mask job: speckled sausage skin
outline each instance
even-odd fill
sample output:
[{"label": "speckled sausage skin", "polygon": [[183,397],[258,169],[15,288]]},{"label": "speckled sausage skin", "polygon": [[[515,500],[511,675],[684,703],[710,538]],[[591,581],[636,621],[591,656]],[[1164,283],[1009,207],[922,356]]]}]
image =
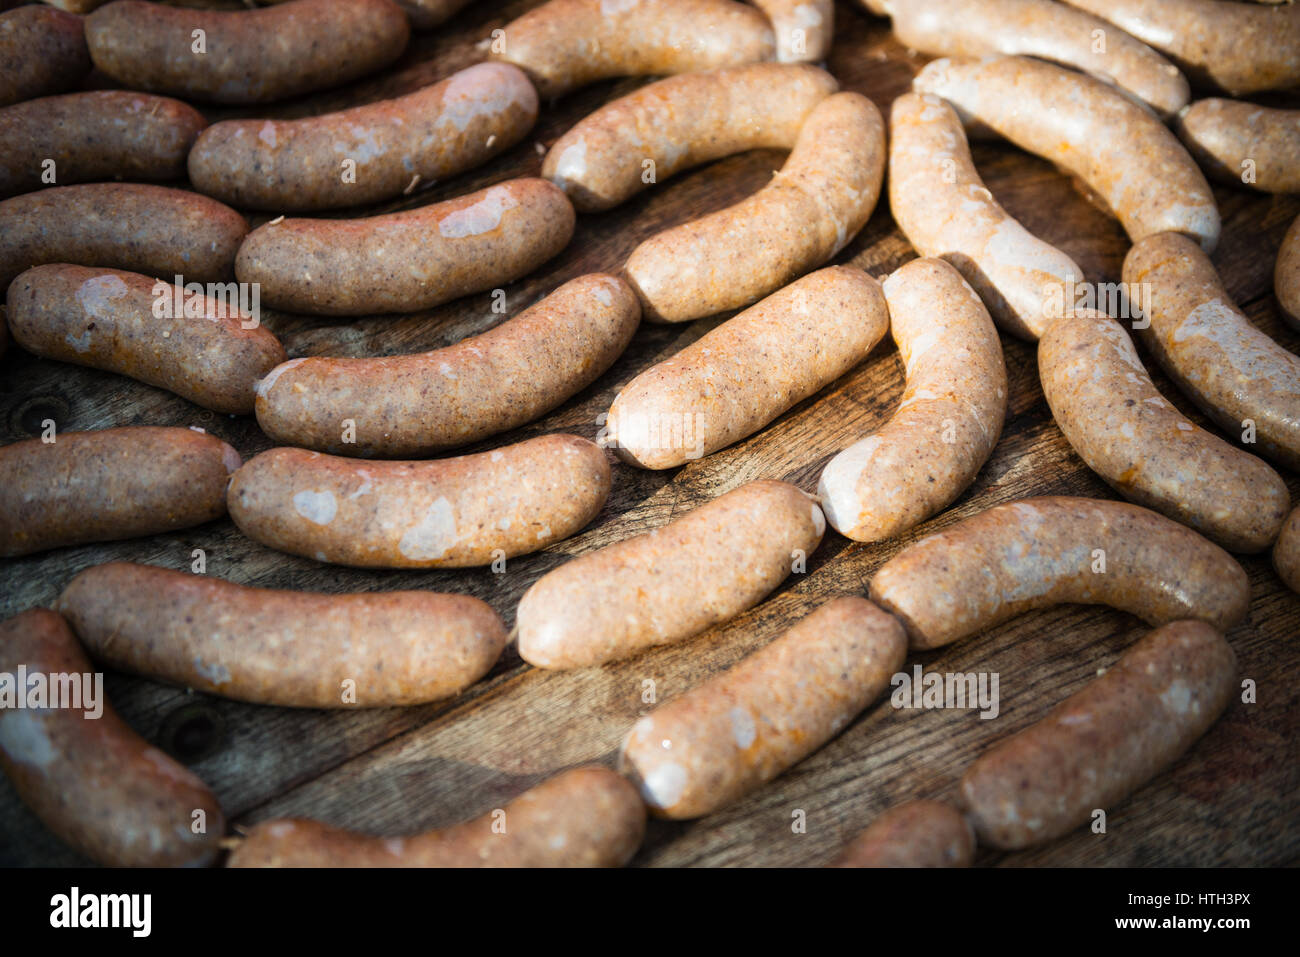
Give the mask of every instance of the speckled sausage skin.
[{"label": "speckled sausage skin", "polygon": [[846,245],[868,221],[880,193],[885,155],[884,123],[876,106],[858,93],[837,93],[823,100],[811,111],[783,168],[757,193],[730,207],[661,232],[640,244],[628,258],[624,270],[642,300],[645,318],[662,322],[682,322],[749,305],[830,259]]},{"label": "speckled sausage skin", "polygon": [[[821,390],[862,361],[889,329],[889,315],[879,283],[855,267],[836,266],[814,272],[781,289],[716,328],[670,358],[640,373],[617,394],[605,423],[615,452],[627,463],[650,469],[671,468],[711,453],[753,435],[797,403]],[[662,427],[680,422],[683,428]]]},{"label": "speckled sausage skin", "polygon": [[1142,310],[1150,325],[1139,333],[1164,370],[1191,399],[1234,440],[1241,440],[1247,419],[1254,421],[1256,442],[1250,448],[1294,470],[1300,469],[1300,359],[1256,328],[1229,298],[1208,256],[1182,235],[1166,232],[1133,245],[1123,264],[1124,283],[1150,285]]},{"label": "speckled sausage skin", "polygon": [[[117,867],[206,866],[215,860],[225,828],[223,813],[213,793],[196,776],[135,733],[101,697],[102,714],[93,719],[85,708],[0,708],[0,766],[22,800],[57,837],[82,854],[103,865]],[[0,623],[0,671],[13,675],[23,666],[28,676],[91,675],[92,667],[63,618],[46,609],[32,609]]]},{"label": "speckled sausage skin", "polygon": [[552,145],[543,162],[542,175],[564,190],[580,212],[607,210],[649,187],[643,180],[646,160],[653,161],[656,184],[688,168],[752,148],[792,149],[804,122],[815,106],[838,89],[838,83],[828,72],[809,65],[761,63],[672,77],[649,84],[598,109],[575,125]]},{"label": "speckled sausage skin", "polygon": [[470,567],[489,564],[497,558],[524,555],[571,536],[595,518],[608,496],[612,477],[604,452],[592,443],[575,436],[554,433],[484,453],[434,461],[361,461],[290,448],[276,448],[252,458],[230,481],[229,513],[244,534],[269,547],[335,564],[395,568]]},{"label": "speckled sausage skin", "polygon": [[263,302],[277,309],[323,315],[354,315],[416,311],[519,279],[564,249],[573,234],[576,213],[563,192],[546,180],[522,177],[477,192],[410,211],[358,219],[288,219],[268,223],[251,232],[238,251],[235,268],[240,281],[260,283]]},{"label": "speckled sausage skin", "polygon": [[931,800],[913,800],[891,808],[880,815],[866,830],[847,845],[829,866],[840,868],[921,868],[966,867],[972,863],[976,849],[973,828],[963,815],[947,804]]},{"label": "speckled sausage skin", "polygon": [[[196,294],[193,301],[203,314],[176,314],[175,287],[138,273],[64,265],[44,265],[21,273],[8,288],[7,317],[15,340],[35,355],[119,373],[173,392],[207,408],[235,415],[253,412],[255,382],[285,360],[285,351],[274,335],[239,309],[237,293],[226,301]],[[162,319],[155,314],[156,286],[164,288],[162,298],[174,316]]]},{"label": "speckled sausage skin", "polygon": [[1285,236],[1277,257],[1274,274],[1274,288],[1281,315],[1293,328],[1300,330],[1300,215],[1292,223]]},{"label": "speckled sausage skin", "polygon": [[1084,462],[1124,497],[1189,526],[1232,552],[1260,552],[1273,543],[1290,506],[1289,493],[1282,477],[1262,461],[1191,423],[1157,392],[1123,326],[1103,313],[1084,309],[1053,324],[1038,346],[1038,368],[1045,396],[1058,426]]},{"label": "speckled sausage skin", "polygon": [[890,125],[889,193],[891,213],[913,247],[923,256],[945,258],[979,294],[1002,329],[1024,340],[1035,341],[1060,311],[1068,281],[1083,282],[1084,272],[1069,256],[1029,232],[999,205],[975,169],[961,122],[950,106],[935,95],[907,93],[897,98],[892,105]]},{"label": "speckled sausage skin", "polygon": [[91,66],[81,18],[72,14],[42,6],[30,5],[0,14],[0,107],[30,99],[60,93],[76,87],[89,71]]},{"label": "speckled sausage skin", "polygon": [[934,94],[948,100],[968,126],[972,119],[981,122],[1020,147],[1079,177],[1111,208],[1133,241],[1167,230],[1185,232],[1212,251],[1220,235],[1220,217],[1208,182],[1178,139],[1153,113],[1103,82],[1054,65],[1024,57],[1001,57],[964,62],[942,59],[929,63],[914,79],[914,91]]},{"label": "speckled sausage skin", "polygon": [[825,518],[811,497],[793,485],[770,479],[747,483],[650,532],[586,553],[540,577],[523,596],[517,609],[518,649],[522,658],[538,667],[553,669],[581,668],[631,656],[652,646],[684,640],[733,617],[756,604],[790,574],[797,552],[806,557],[816,549],[825,531]]},{"label": "speckled sausage skin", "polygon": [[1065,0],[1069,3],[1106,20],[1168,55],[1196,80],[1207,80],[1234,96],[1275,89],[1288,89],[1300,84],[1300,6],[1286,5],[1270,7],[1248,2],[1223,2],[1219,0]]},{"label": "speckled sausage skin", "polygon": [[1287,516],[1273,550],[1272,557],[1274,567],[1278,575],[1291,590],[1300,593],[1300,507]]},{"label": "speckled sausage skin", "polygon": [[173,427],[124,427],[97,431],[60,433],[49,445],[38,438],[0,447],[0,526],[0,557],[11,557],[68,545],[150,535],[194,526],[224,516],[227,479],[240,465],[240,456],[231,446],[198,430]]},{"label": "speckled sausage skin", "polygon": [[502,817],[497,809],[451,828],[403,838],[372,837],[305,819],[280,819],[258,823],[228,858],[227,867],[419,867],[442,868],[481,867],[618,867],[627,863],[638,850],[645,832],[645,808],[631,783],[608,768],[591,766],[568,770],[529,790],[504,807],[505,833],[493,825]]},{"label": "speckled sausage skin", "polygon": [[754,4],[768,17],[772,24],[776,40],[777,60],[782,63],[817,62],[826,58],[831,48],[834,30],[834,0],[753,0]]},{"label": "speckled sausage skin", "polygon": [[1088,822],[1094,809],[1109,810],[1173,763],[1203,735],[1229,705],[1236,691],[1238,661],[1230,645],[1216,629],[1200,621],[1178,621],[1153,630],[1127,651],[1112,668],[1049,712],[1042,720],[985,751],[964,774],[959,788],[981,844],[1000,849],[1017,849],[1053,840]]},{"label": "speckled sausage skin", "polygon": [[828,522],[845,536],[858,541],[877,541],[896,536],[946,507],[970,485],[1000,438],[1007,402],[1007,381],[1000,341],[988,313],[976,293],[945,260],[923,259],[911,261],[890,275],[883,285],[892,331],[906,371],[906,387],[897,412],[883,427],[837,454],[822,471],[818,490]]},{"label": "speckled sausage skin", "polygon": [[620,76],[663,75],[696,72],[773,59],[775,39],[771,25],[757,9],[731,0],[549,0],[504,27],[504,50],[494,49],[491,57],[520,66],[530,76],[542,98],[551,99],[598,80]]},{"label": "speckled sausage skin", "polygon": [[0,197],[44,188],[45,162],[53,160],[58,185],[112,179],[159,181],[184,179],[188,152],[207,122],[197,110],[177,100],[147,94],[109,90],[45,97],[0,109]]},{"label": "speckled sausage skin", "polygon": [[[1051,0],[886,0],[881,6],[888,10],[896,38],[907,47],[936,57],[977,58],[998,54],[1033,56],[1080,70],[1121,89],[1167,118],[1188,104],[1189,85],[1176,66],[1144,43],[1100,19]],[[1099,51],[1097,31],[1102,31],[1106,45]]]},{"label": "speckled sausage skin", "polygon": [[[1248,186],[1260,191],[1272,193],[1300,193],[1300,110],[1273,109],[1234,100],[1211,98],[1195,102],[1180,113],[1177,127],[1179,136],[1192,154],[1210,175],[1225,183]],[[1253,179],[1244,179],[1246,161],[1253,161]]]},{"label": "speckled sausage skin", "polygon": [[634,780],[653,815],[673,819],[696,818],[716,811],[784,772],[831,739],[884,691],[906,657],[907,641],[899,621],[860,597],[843,597],[824,604],[772,642],[727,671],[659,707],[637,721],[623,744],[619,766]]},{"label": "speckled sausage skin", "polygon": [[963,639],[1031,610],[1065,603],[1104,604],[1132,614],[1155,626],[1182,619],[1204,620],[1225,631],[1246,617],[1249,609],[1249,584],[1244,571],[1229,554],[1194,531],[1149,510],[1122,502],[1048,495],[992,507],[913,544],[882,565],[871,582],[870,598],[905,622],[912,648],[930,649]]},{"label": "speckled sausage skin", "polygon": [[82,570],[65,588],[56,604],[92,656],[115,669],[130,671],[186,688],[243,701],[288,707],[333,708],[413,705],[455,695],[489,672],[505,645],[506,629],[489,605],[471,596],[418,591],[321,594],[247,587],[211,577],[117,561]]},{"label": "speckled sausage skin", "polygon": [[[300,0],[270,8],[240,11],[194,10],[135,0],[117,0],[92,13],[85,22],[89,54],[98,69],[126,87],[176,95],[195,100],[229,104],[264,103],[342,84],[387,66],[402,54],[411,33],[405,13],[390,0]],[[199,54],[193,50],[195,30],[204,30],[206,51]]]},{"label": "speckled sausage skin", "polygon": [[[519,141],[534,125],[538,108],[537,95],[527,77],[514,66],[481,62],[407,96],[299,120],[230,120],[215,124],[202,134],[188,158],[189,177],[198,190],[237,207],[286,212],[324,210],[371,203],[399,195],[412,184],[439,181],[482,164]],[[355,163],[349,183],[344,181],[344,162]]]},{"label": "speckled sausage skin", "polygon": [[46,189],[0,202],[0,286],[7,287],[18,274],[38,264],[65,263],[119,268],[161,276],[183,275],[186,281],[209,282],[229,279],[239,244],[248,231],[248,224],[239,213],[209,198],[187,191],[140,184],[95,183]]},{"label": "speckled sausage skin", "polygon": [[[440,349],[415,355],[357,358],[297,358],[273,371],[258,387],[257,412],[260,427],[274,442],[353,456],[420,457],[460,446],[535,420],[593,382],[625,351],[639,323],[640,309],[635,295],[623,280],[611,275],[594,274],[570,280],[528,310],[486,332]],[[342,442],[343,420],[355,422],[355,443]]]}]

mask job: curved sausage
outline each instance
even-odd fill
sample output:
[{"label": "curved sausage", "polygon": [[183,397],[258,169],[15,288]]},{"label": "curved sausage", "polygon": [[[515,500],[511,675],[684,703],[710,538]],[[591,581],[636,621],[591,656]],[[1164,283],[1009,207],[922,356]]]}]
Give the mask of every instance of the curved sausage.
[{"label": "curved sausage", "polygon": [[37,675],[52,689],[57,681],[64,691],[80,697],[80,707],[0,707],[0,765],[20,798],[65,843],[100,864],[115,867],[205,866],[215,861],[226,824],[214,794],[197,776],[137,735],[102,697],[102,674],[98,676],[98,701],[89,707],[84,683],[94,681],[91,665],[62,617],[46,609],[32,609],[0,623],[0,672],[27,675],[27,687],[16,689],[29,703]]},{"label": "curved sausage", "polygon": [[791,150],[812,108],[838,89],[838,83],[828,72],[809,65],[761,63],[671,77],[649,84],[594,111],[553,143],[543,162],[542,175],[562,188],[581,212],[610,209],[646,188],[645,174],[651,169],[657,183],[691,167],[746,150],[764,148]]},{"label": "curved sausage", "polygon": [[645,809],[634,788],[625,778],[605,768],[592,766],[566,770],[526,792],[504,807],[450,828],[404,837],[388,838],[367,836],[307,819],[280,819],[261,822],[253,827],[227,860],[227,867],[415,867],[446,868],[473,867],[617,867],[626,864],[638,850],[645,831]]},{"label": "curved sausage", "polygon": [[1053,324],[1038,347],[1038,367],[1044,393],[1058,426],[1084,462],[1124,497],[1191,527],[1230,551],[1259,552],[1273,543],[1289,508],[1289,493],[1282,477],[1261,460],[1234,447],[1190,422],[1156,390],[1123,326],[1100,312],[1082,310]]},{"label": "curved sausage", "polygon": [[903,621],[914,649],[935,648],[976,634],[1030,610],[1066,603],[1105,604],[1157,625],[1181,619],[1204,620],[1225,631],[1247,616],[1251,591],[1244,571],[1225,551],[1186,527],[1138,506],[1106,500],[1050,496],[1026,499],[990,508],[913,544],[882,565],[871,582],[870,598]]},{"label": "curved sausage", "polygon": [[325,562],[362,567],[417,568],[478,566],[539,550],[576,533],[596,517],[608,496],[612,477],[602,449],[576,436],[554,433],[488,452],[435,461],[358,461],[290,448],[276,448],[254,457],[232,477],[229,492],[229,513],[247,536],[269,547]]},{"label": "curved sausage", "polygon": [[60,93],[78,86],[91,67],[81,18],[66,12],[36,5],[26,5],[0,14],[0,107],[34,98]]},{"label": "curved sausage", "polygon": [[406,16],[392,0],[298,0],[271,8],[237,11],[197,10],[135,0],[115,0],[86,17],[86,39],[94,66],[123,86],[217,103],[236,104],[264,103],[343,84],[387,66],[399,57],[407,45],[410,31]]},{"label": "curved sausage", "polygon": [[1284,583],[1293,591],[1300,593],[1300,507],[1289,515],[1284,523],[1280,534],[1273,549],[1272,559],[1275,570]]},{"label": "curved sausage", "polygon": [[372,203],[399,195],[413,184],[440,181],[482,164],[517,143],[531,129],[537,117],[538,97],[527,77],[514,66],[482,62],[405,96],[299,120],[229,120],[215,124],[200,136],[188,158],[189,177],[198,190],[238,207],[291,212],[322,210]]},{"label": "curved sausage", "polygon": [[802,400],[820,391],[862,361],[888,330],[889,315],[879,283],[855,267],[837,266],[819,270],[791,283],[716,328],[670,358],[642,372],[618,393],[609,411],[606,426],[610,442],[622,460],[644,468],[667,469],[711,453],[754,434]]},{"label": "curved sausage", "polygon": [[663,322],[682,322],[748,305],[830,259],[846,245],[867,222],[879,195],[883,173],[885,147],[883,122],[874,103],[858,93],[837,93],[823,100],[810,113],[782,170],[761,191],[730,207],[661,232],[640,244],[627,259],[625,272],[642,300],[645,318]]},{"label": "curved sausage", "polygon": [[1219,0],[1065,0],[1069,3],[1107,20],[1173,58],[1194,80],[1211,82],[1234,96],[1300,85],[1300,7],[1290,5],[1269,7],[1249,2],[1223,2]]},{"label": "curved sausage", "polygon": [[825,531],[824,515],[808,494],[785,482],[759,479],[732,490],[660,528],[579,556],[542,576],[527,591],[517,607],[518,649],[522,658],[537,667],[553,669],[580,668],[630,656],[648,648],[689,638],[754,606],[790,574],[796,559],[812,554]]},{"label": "curved sausage", "polygon": [[907,93],[894,100],[890,122],[889,195],[891,212],[909,242],[922,256],[945,258],[979,294],[1002,329],[1030,342],[1040,337],[1053,317],[1063,312],[1068,284],[1083,281],[1084,272],[1068,255],[1030,233],[998,204],[974,166],[961,122],[948,104],[934,95]]},{"label": "curved sausage", "polygon": [[[257,412],[259,425],[274,442],[348,455],[391,457],[420,457],[463,445],[535,420],[593,382],[625,351],[639,323],[639,303],[627,284],[613,275],[593,274],[567,282],[531,308],[487,332],[440,349],[415,355],[357,358],[299,358],[273,371],[258,387]],[[342,442],[343,420],[355,423],[354,443]]]},{"label": "curved sausage", "polygon": [[551,99],[601,79],[622,76],[661,75],[696,72],[773,59],[775,36],[765,17],[755,8],[728,0],[548,0],[508,24],[492,49],[492,58],[516,64],[530,76],[542,97]]},{"label": "curved sausage", "polygon": [[96,183],[52,188],[0,201],[0,287],[7,287],[18,274],[31,267],[55,262],[118,268],[160,276],[183,275],[186,281],[209,282],[222,281],[230,277],[237,250],[249,227],[242,215],[214,200],[188,191],[141,184]]},{"label": "curved sausage", "polygon": [[1274,275],[1274,289],[1282,317],[1295,329],[1300,330],[1300,215],[1292,223],[1285,235],[1276,260]]},{"label": "curved sausage", "polygon": [[1179,69],[1142,41],[1122,31],[1110,29],[1105,21],[1051,0],[888,0],[880,5],[889,13],[895,37],[908,48],[934,56],[977,58],[998,54],[1031,56],[1075,68],[1116,87],[1168,118],[1188,103],[1189,86]]},{"label": "curved sausage", "polygon": [[818,492],[829,523],[844,536],[859,541],[876,541],[896,536],[946,507],[970,485],[1000,438],[1007,402],[1007,381],[1001,345],[990,318],[978,296],[953,267],[943,260],[921,259],[906,264],[887,278],[883,286],[892,330],[906,372],[906,386],[897,412],[883,427],[838,453],[822,471]]},{"label": "curved sausage", "polygon": [[227,480],[240,465],[240,456],[231,446],[199,430],[170,427],[125,427],[96,431],[58,433],[50,444],[35,438],[0,447],[0,525],[0,557],[11,557],[68,545],[152,535],[194,526],[224,516]]},{"label": "curved sausage", "polygon": [[1246,185],[1263,192],[1276,193],[1300,193],[1300,110],[1273,109],[1235,100],[1211,98],[1195,102],[1179,114],[1177,127],[1180,138],[1204,169],[1218,180],[1235,185]]},{"label": "curved sausage", "polygon": [[232,282],[221,299],[194,291],[186,293],[172,285],[136,273],[68,265],[44,265],[22,272],[9,287],[7,301],[8,322],[15,339],[28,351],[44,357],[116,372],[173,392],[204,407],[234,415],[253,412],[255,383],[285,359],[284,349],[271,332],[257,324],[256,317],[241,308]]},{"label": "curved sausage", "polygon": [[109,90],[45,97],[0,109],[0,197],[37,190],[53,183],[66,184],[108,179],[155,180],[159,181],[184,179],[188,152],[207,123],[199,112],[179,100],[131,92]]},{"label": "curved sausage", "polygon": [[1123,278],[1126,284],[1145,286],[1143,312],[1149,324],[1140,333],[1163,369],[1200,408],[1230,435],[1254,438],[1260,453],[1294,469],[1300,469],[1300,359],[1255,327],[1231,301],[1207,255],[1181,235],[1170,233],[1151,237],[1134,245],[1124,259]]},{"label": "curved sausage", "polygon": [[821,61],[829,55],[834,33],[834,0],[753,0],[754,4],[764,13],[771,22],[775,35],[777,61],[784,63]]},{"label": "curved sausage", "polygon": [[1094,810],[1112,808],[1177,760],[1223,713],[1237,689],[1237,662],[1231,646],[1216,629],[1200,621],[1177,621],[1156,629],[1137,642],[1104,674],[1054,708],[1042,720],[984,752],[964,774],[959,789],[981,844],[1001,849],[1017,849],[1053,840],[1088,822]]},{"label": "curved sausage", "polygon": [[652,814],[672,819],[696,818],[716,811],[784,772],[831,739],[884,691],[906,658],[907,640],[898,621],[861,597],[843,597],[822,605],[772,642],[727,671],[659,707],[637,721],[623,744],[619,766],[635,781]]},{"label": "curved sausage", "polygon": [[1099,80],[1026,57],[1003,57],[963,63],[945,59],[930,62],[914,80],[914,91],[935,94],[949,101],[968,125],[972,119],[984,123],[1016,145],[1043,158],[1083,180],[1117,216],[1133,242],[1166,230],[1185,232],[1212,251],[1220,235],[1220,217],[1209,184],[1176,136],[1151,112]]},{"label": "curved sausage", "polygon": [[292,707],[327,708],[413,705],[457,694],[489,672],[504,647],[507,633],[499,617],[486,603],[466,595],[405,591],[322,594],[248,587],[214,578],[132,563],[117,562],[90,567],[71,579],[56,603],[93,658],[114,667],[203,692],[255,703]]},{"label": "curved sausage", "polygon": [[276,309],[323,315],[354,315],[416,311],[519,279],[566,247],[575,227],[575,212],[563,192],[544,179],[521,178],[410,211],[357,219],[276,219],[252,231],[239,249],[234,269],[241,282],[259,283],[263,300]]},{"label": "curved sausage", "polygon": [[931,800],[912,800],[886,810],[866,830],[847,845],[829,866],[840,868],[910,867],[914,868],[967,867],[972,863],[976,848],[973,827],[964,816],[947,804]]}]

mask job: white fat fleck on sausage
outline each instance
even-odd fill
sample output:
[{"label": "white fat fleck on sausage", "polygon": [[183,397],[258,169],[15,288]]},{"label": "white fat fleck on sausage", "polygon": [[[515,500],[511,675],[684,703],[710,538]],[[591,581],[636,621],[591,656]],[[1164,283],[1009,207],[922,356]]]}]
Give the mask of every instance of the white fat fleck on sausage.
[{"label": "white fat fleck on sausage", "polygon": [[75,351],[79,354],[83,354],[90,350],[91,346],[92,330],[88,328],[84,330],[80,336],[74,336],[70,333],[65,335],[65,342]]},{"label": "white fat fleck on sausage", "polygon": [[687,775],[685,769],[675,762],[666,762],[657,766],[643,779],[641,789],[645,802],[653,807],[666,809],[671,807],[680,801],[687,783]]},{"label": "white fat fleck on sausage", "polygon": [[430,507],[418,523],[407,530],[398,544],[398,550],[406,558],[412,560],[430,560],[443,558],[459,540],[454,511],[447,497],[439,497]]},{"label": "white fat fleck on sausage", "polygon": [[729,713],[733,739],[737,747],[741,750],[746,750],[752,746],[757,736],[757,731],[754,720],[746,709],[739,707],[733,707]]},{"label": "white fat fleck on sausage", "polygon": [[1160,699],[1163,706],[1169,711],[1180,715],[1185,714],[1193,707],[1192,694],[1190,688],[1186,683],[1180,680],[1176,680],[1161,694]]},{"label": "white fat fleck on sausage", "polygon": [[289,360],[274,367],[265,378],[258,380],[255,386],[255,392],[258,397],[264,398],[269,392],[281,375],[305,361],[305,356]]},{"label": "white fat fleck on sausage", "polygon": [[518,206],[518,202],[507,188],[491,187],[480,201],[450,213],[439,222],[440,234],[448,238],[464,238],[489,232],[497,228],[505,212]]},{"label": "white fat fleck on sausage", "polygon": [[337,502],[332,492],[328,490],[321,491],[305,490],[295,494],[292,500],[296,513],[302,517],[318,525],[325,525],[331,522],[337,513]]},{"label": "white fat fleck on sausage", "polygon": [[796,26],[802,28],[808,28],[820,26],[823,20],[821,14],[813,4],[800,4],[793,9],[792,18]]},{"label": "white fat fleck on sausage", "polygon": [[567,844],[567,835],[561,832],[554,835],[550,838],[549,844],[551,849],[556,850],[562,850]]},{"label": "white fat fleck on sausage", "polygon": [[48,737],[41,715],[44,709],[23,709],[0,712],[0,750],[16,763],[42,768],[54,761],[57,755]]},{"label": "white fat fleck on sausage", "polygon": [[611,292],[603,287],[598,287],[593,290],[593,296],[603,305],[608,307],[612,305],[613,299]]},{"label": "white fat fleck on sausage", "polygon": [[601,14],[605,17],[614,16],[630,11],[639,5],[640,0],[601,0],[600,7]]},{"label": "white fat fleck on sausage", "polygon": [[93,317],[99,317],[104,309],[112,302],[126,296],[128,292],[126,284],[117,275],[102,275],[88,279],[81,283],[76,293],[77,302],[87,314]]},{"label": "white fat fleck on sausage", "polygon": [[201,657],[195,655],[193,665],[196,673],[207,680],[213,685],[218,688],[231,681],[231,675],[229,669],[221,663],[209,664],[202,661]]},{"label": "white fat fleck on sausage", "polygon": [[383,841],[383,846],[389,854],[395,857],[401,857],[405,849],[405,842],[403,838],[397,837],[393,838],[388,838]]},{"label": "white fat fleck on sausage", "polygon": [[277,143],[276,125],[273,121],[267,120],[258,132],[258,139],[268,147],[272,149],[276,147]]},{"label": "white fat fleck on sausage", "polygon": [[290,821],[279,821],[269,825],[267,831],[270,836],[277,839],[285,838],[296,831],[296,826],[294,822]]}]

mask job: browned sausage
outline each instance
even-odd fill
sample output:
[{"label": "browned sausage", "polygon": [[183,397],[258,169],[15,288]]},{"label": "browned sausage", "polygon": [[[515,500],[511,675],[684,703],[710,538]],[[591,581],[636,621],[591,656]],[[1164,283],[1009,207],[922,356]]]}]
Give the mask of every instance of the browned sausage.
[{"label": "browned sausage", "polygon": [[[33,609],[0,623],[0,673],[26,676],[26,687],[16,688],[27,704],[21,707],[0,705],[0,765],[19,796],[57,837],[91,859],[107,866],[205,866],[215,860],[224,831],[224,817],[214,795],[196,776],[135,733],[102,697],[102,673],[95,682],[90,663],[62,617],[46,609]],[[55,684],[81,699],[76,706],[43,707],[30,704],[36,678],[52,692]],[[86,699],[86,681],[95,689],[93,706]]]},{"label": "browned sausage", "polygon": [[617,867],[627,863],[639,847],[645,830],[645,809],[632,785],[621,776],[603,767],[581,767],[561,773],[526,792],[504,807],[450,828],[404,837],[371,837],[306,819],[279,819],[258,823],[230,856],[228,867]]},{"label": "browned sausage", "polygon": [[1016,849],[1052,840],[1088,822],[1094,810],[1105,810],[1119,803],[1178,759],[1215,721],[1231,701],[1237,685],[1237,663],[1232,648],[1216,629],[1200,621],[1177,621],[1156,629],[1133,646],[1103,675],[1053,709],[1044,719],[984,752],[965,773],[959,787],[981,844],[1002,849]]},{"label": "browned sausage", "polygon": [[0,14],[0,107],[30,99],[63,92],[76,87],[89,71],[91,66],[81,18],[66,12],[39,5],[25,5]]},{"label": "browned sausage", "polygon": [[9,557],[69,545],[150,535],[197,525],[224,516],[227,479],[242,463],[234,448],[200,430],[169,427],[125,427],[98,431],[58,433],[49,444],[38,438],[0,447],[0,472],[6,479],[0,486],[0,557]]},{"label": "browned sausage", "polygon": [[917,868],[966,867],[971,864],[975,851],[975,839],[972,825],[963,815],[945,803],[929,800],[913,800],[891,808],[880,815],[866,830],[847,845],[829,866],[840,868],[912,867]]}]

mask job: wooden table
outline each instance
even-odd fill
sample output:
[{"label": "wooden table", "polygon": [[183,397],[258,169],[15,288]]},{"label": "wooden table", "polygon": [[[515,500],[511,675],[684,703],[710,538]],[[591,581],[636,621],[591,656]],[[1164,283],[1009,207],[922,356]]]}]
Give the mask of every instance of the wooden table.
[{"label": "wooden table", "polygon": [[[1070,449],[1041,397],[1033,347],[1004,336],[1011,399],[1001,442],[973,485],[949,510],[897,540],[862,546],[830,532],[808,565],[755,610],[695,639],[601,668],[548,674],[525,665],[510,648],[488,677],[456,699],[414,708],[331,713],[253,706],[197,695],[129,676],[109,675],[109,696],[133,728],[186,756],[218,795],[235,826],[290,813],[389,836],[442,826],[496,807],[559,770],[588,762],[615,763],[619,741],[641,713],[647,678],[663,701],[726,669],[830,596],[864,593],[874,569],[914,539],[999,503],[1042,493],[1115,497]],[[1002,715],[986,722],[973,711],[896,711],[883,701],[794,769],[721,813],[689,823],[653,822],[635,863],[645,865],[820,865],[887,807],[912,797],[952,797],[959,774],[984,747],[1035,720],[1114,661],[1145,629],[1135,618],[1099,607],[1068,606],[1030,614],[969,641],[908,659],[931,670],[1000,673]],[[207,573],[247,584],[332,592],[419,588],[470,593],[489,601],[511,625],[518,598],[541,574],[578,554],[657,526],[752,478],[783,478],[811,491],[831,455],[890,419],[904,383],[897,351],[887,339],[860,367],[750,440],[675,471],[647,472],[616,464],[613,495],[586,531],[539,554],[512,560],[502,575],[485,569],[432,572],[351,570],[280,554],[245,539],[228,519],[172,535],[67,549],[0,563],[0,616],[51,602],[74,572],[99,562],[129,560],[188,570],[193,548],[206,550]],[[1258,704],[1235,704],[1187,756],[1110,813],[1106,835],[1082,830],[1040,849],[1014,854],[980,852],[981,864],[1114,865],[1284,864],[1299,858],[1300,596],[1287,592],[1262,556],[1242,558],[1254,595],[1249,620],[1229,634],[1245,675],[1258,685]],[[64,430],[143,424],[201,426],[250,456],[270,446],[252,419],[219,415],[123,377],[36,359],[13,348],[0,365],[0,442],[24,439],[49,416]],[[556,260],[506,289],[512,316],[572,276],[618,268],[635,244],[663,228],[729,205],[764,184],[784,156],[753,151],[677,177],[609,213],[580,217],[574,241]],[[1092,281],[1117,281],[1128,243],[1117,222],[1096,209],[1053,167],[1004,144],[976,144],[974,157],[991,191],[1025,226],[1074,257]],[[291,355],[385,355],[426,350],[482,332],[499,321],[486,292],[422,314],[347,320],[265,314]],[[1215,261],[1232,296],[1258,325],[1292,351],[1300,351],[1300,336],[1280,325],[1270,287],[1274,257],[1300,200],[1216,187],[1225,228]],[[476,3],[439,33],[417,37],[395,69],[342,90],[262,111],[262,115],[298,116],[409,92],[482,58],[477,43],[534,3]],[[478,451],[556,430],[595,438],[598,418],[624,383],[717,325],[716,318],[678,327],[642,326],[628,352],[596,383],[542,420],[464,451]],[[923,63],[891,39],[887,23],[841,2],[830,68],[845,88],[869,95],[884,113]],[[645,81],[603,83],[547,105],[532,135],[497,161],[381,210],[413,207],[540,170],[541,150],[594,108]],[[0,864],[84,864],[50,835],[5,785],[0,785]],[[882,200],[864,231],[836,259],[882,276],[915,255]],[[1206,420],[1158,373],[1156,386],[1194,421]],[[791,827],[797,810],[807,818],[803,834]],[[1293,496],[1300,497],[1300,476],[1286,475]]]}]

